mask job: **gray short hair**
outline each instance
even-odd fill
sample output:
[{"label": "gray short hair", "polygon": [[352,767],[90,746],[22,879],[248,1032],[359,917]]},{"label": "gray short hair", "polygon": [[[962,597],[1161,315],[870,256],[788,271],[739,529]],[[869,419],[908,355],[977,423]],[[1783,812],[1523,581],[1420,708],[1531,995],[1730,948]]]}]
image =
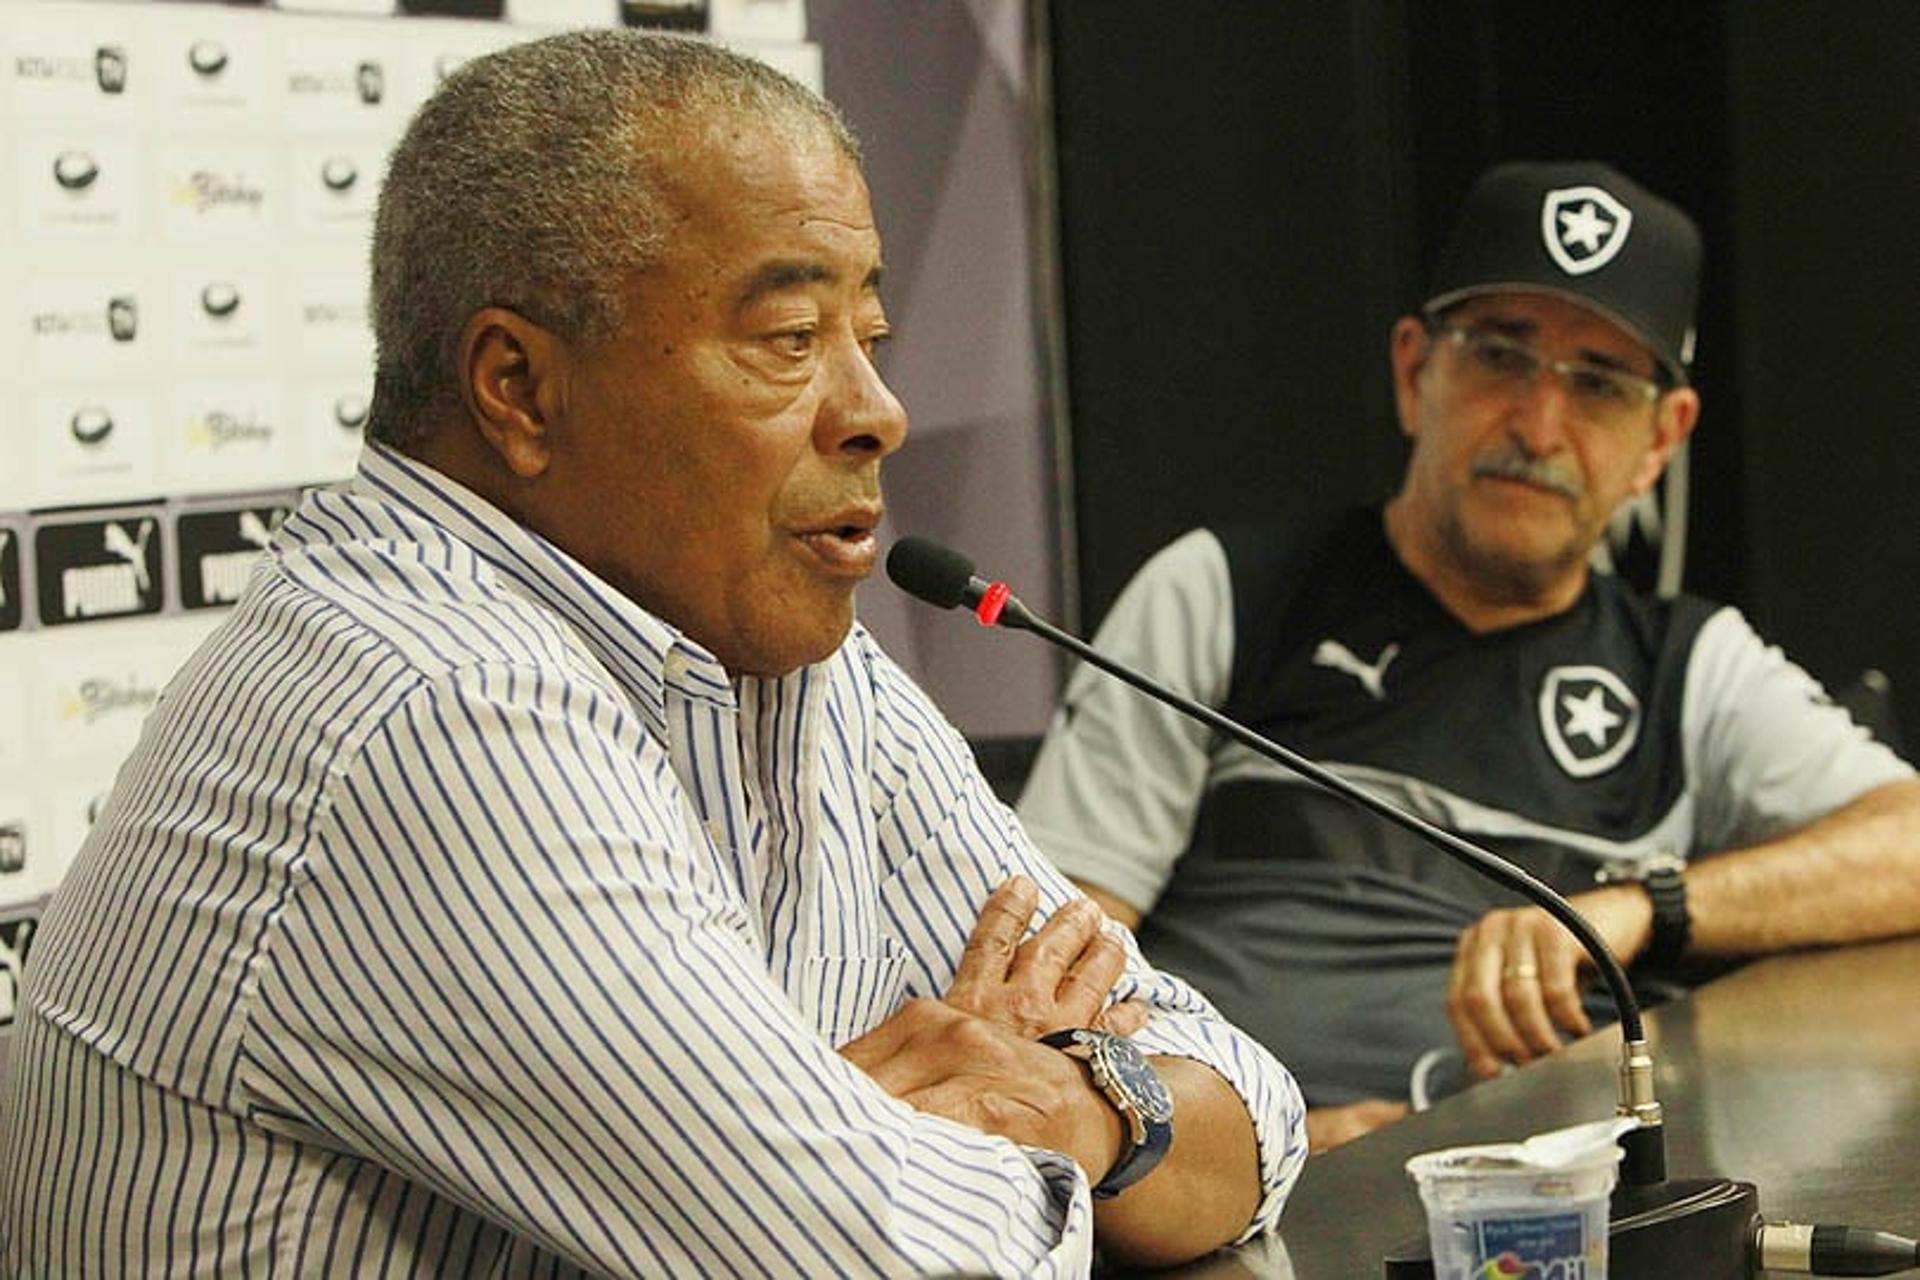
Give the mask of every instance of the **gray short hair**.
[{"label": "gray short hair", "polygon": [[671,225],[657,178],[689,129],[729,114],[801,136],[822,131],[857,161],[859,146],[837,112],[814,93],[764,64],[699,39],[616,29],[568,32],[504,49],[461,65],[418,111],[391,157],[377,212],[372,246],[372,312],[378,354],[368,436],[405,451],[421,443],[432,429],[435,413],[458,400],[457,345],[467,319],[487,306],[509,307],[570,340],[605,337],[622,319],[622,289],[631,274],[659,259]]}]

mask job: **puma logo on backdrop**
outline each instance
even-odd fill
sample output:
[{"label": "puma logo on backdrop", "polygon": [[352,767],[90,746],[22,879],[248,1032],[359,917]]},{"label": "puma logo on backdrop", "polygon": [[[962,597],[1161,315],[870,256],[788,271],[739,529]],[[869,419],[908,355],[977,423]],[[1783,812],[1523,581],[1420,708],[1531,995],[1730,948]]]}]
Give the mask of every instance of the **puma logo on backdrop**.
[{"label": "puma logo on backdrop", "polygon": [[1370,664],[1363,661],[1341,642],[1332,638],[1320,641],[1311,660],[1316,665],[1330,668],[1352,676],[1377,700],[1384,700],[1385,694],[1383,683],[1385,672],[1399,652],[1398,643],[1391,643],[1384,647],[1375,661]]}]

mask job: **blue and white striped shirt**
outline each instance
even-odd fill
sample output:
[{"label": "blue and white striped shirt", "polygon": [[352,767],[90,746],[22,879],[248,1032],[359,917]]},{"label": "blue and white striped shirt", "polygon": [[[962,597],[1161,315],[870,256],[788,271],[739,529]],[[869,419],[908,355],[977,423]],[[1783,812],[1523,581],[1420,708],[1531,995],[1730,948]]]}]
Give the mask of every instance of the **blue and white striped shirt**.
[{"label": "blue and white striped shirt", "polygon": [[[41,930],[16,1035],[8,1144],[0,1154],[0,1253],[6,1276],[387,1276],[1084,1274],[1092,1249],[1088,1187],[1072,1161],[911,1110],[833,1051],[914,997],[942,994],[987,893],[1016,870],[1037,879],[1047,911],[1071,894],[987,790],[958,734],[859,628],[829,660],[779,679],[733,679],[700,647],[468,492],[413,462],[370,448],[351,487],[313,494],[286,524],[237,609],[169,687]],[[1142,1047],[1209,1062],[1244,1096],[1256,1123],[1266,1195],[1249,1233],[1272,1225],[1305,1154],[1301,1102],[1287,1073],[1184,986],[1135,958],[1118,992],[1155,1005]]]}]

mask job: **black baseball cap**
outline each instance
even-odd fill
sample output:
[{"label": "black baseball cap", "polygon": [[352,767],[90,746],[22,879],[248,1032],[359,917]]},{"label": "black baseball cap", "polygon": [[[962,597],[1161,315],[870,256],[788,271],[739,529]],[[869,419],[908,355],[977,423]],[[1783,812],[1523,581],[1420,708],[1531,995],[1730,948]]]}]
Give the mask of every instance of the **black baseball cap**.
[{"label": "black baseball cap", "polygon": [[1470,191],[1436,270],[1423,311],[1429,316],[1477,294],[1513,291],[1555,293],[1602,315],[1644,342],[1675,382],[1685,383],[1692,360],[1702,247],[1697,227],[1685,212],[1603,163],[1579,162],[1505,162],[1485,172]]}]

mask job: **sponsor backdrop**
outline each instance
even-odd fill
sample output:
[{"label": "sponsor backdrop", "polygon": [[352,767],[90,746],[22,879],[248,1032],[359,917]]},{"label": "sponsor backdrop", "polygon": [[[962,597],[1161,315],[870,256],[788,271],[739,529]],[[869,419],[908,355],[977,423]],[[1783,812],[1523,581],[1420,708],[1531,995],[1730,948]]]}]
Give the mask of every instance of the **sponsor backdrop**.
[{"label": "sponsor backdrop", "polygon": [[[1030,604],[1056,610],[1055,504],[1039,278],[1029,239],[1037,202],[1029,9],[1023,0],[542,0],[306,0],[266,6],[0,0],[0,165],[13,187],[0,212],[0,377],[11,390],[0,410],[0,915],[49,891],[65,870],[164,683],[238,595],[262,546],[304,488],[350,473],[371,391],[365,248],[386,154],[416,104],[463,59],[558,27],[631,23],[699,33],[760,57],[832,96],[859,131],[889,255],[887,293],[896,329],[885,371],[914,413],[915,445],[895,460],[888,489],[896,529],[948,537],[1016,581]],[[878,584],[862,591],[861,614],[971,734],[1036,733],[1051,707],[1056,672],[1049,652],[969,629]],[[0,1025],[11,1013],[11,983],[0,977]]]},{"label": "sponsor backdrop", "polygon": [[[0,409],[0,907],[48,892],[65,870],[168,677],[235,599],[272,531],[307,485],[336,481],[351,472],[368,403],[372,347],[365,296],[365,248],[386,153],[414,107],[461,60],[559,25],[642,21],[706,31],[820,87],[820,50],[807,41],[802,0],[717,0],[617,7],[550,0],[477,18],[369,13],[393,5],[329,4],[327,13],[156,3],[0,4],[0,157],[12,194],[0,209],[0,378],[10,390]],[[0,1023],[11,1015],[11,982],[0,991]]]}]

